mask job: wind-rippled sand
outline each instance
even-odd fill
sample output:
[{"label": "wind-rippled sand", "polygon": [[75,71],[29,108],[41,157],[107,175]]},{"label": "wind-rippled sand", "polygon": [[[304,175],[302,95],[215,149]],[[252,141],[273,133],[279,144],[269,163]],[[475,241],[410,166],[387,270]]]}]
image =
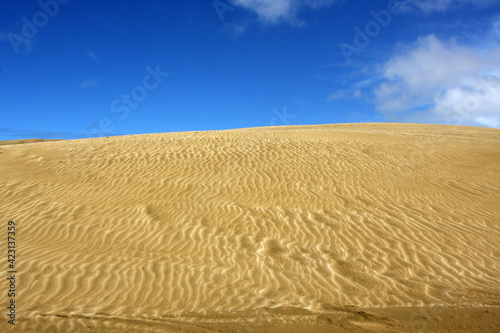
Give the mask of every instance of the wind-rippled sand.
[{"label": "wind-rippled sand", "polygon": [[[228,331],[285,332],[463,330],[500,331],[500,130],[470,127],[398,124],[349,124],[339,125],[277,127],[219,131],[174,133],[0,145],[0,221],[5,227],[0,243],[5,250],[8,219],[17,222],[17,317],[15,330],[30,332],[97,332]],[[6,318],[7,267],[3,265],[0,285],[2,313],[0,328],[12,329]]]}]

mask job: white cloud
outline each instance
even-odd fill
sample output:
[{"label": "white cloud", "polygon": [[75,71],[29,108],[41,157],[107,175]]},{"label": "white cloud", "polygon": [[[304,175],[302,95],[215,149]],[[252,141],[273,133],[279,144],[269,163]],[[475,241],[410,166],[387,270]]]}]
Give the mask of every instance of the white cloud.
[{"label": "white cloud", "polygon": [[332,101],[341,99],[352,98],[358,98],[362,97],[363,93],[360,89],[353,89],[355,90],[349,89],[344,89],[342,90],[338,90],[332,93],[327,96],[327,101]]},{"label": "white cloud", "polygon": [[382,68],[382,81],[374,90],[375,101],[377,109],[385,113],[394,113],[423,112],[424,116],[436,122],[454,124],[498,127],[500,123],[500,46],[492,50],[482,50],[467,46],[459,46],[456,41],[444,42],[432,35],[420,39],[413,47],[406,49],[403,53],[388,60]]},{"label": "white cloud", "polygon": [[402,80],[413,90],[425,90],[437,87],[446,87],[458,81],[461,77],[471,75],[485,68],[486,64],[474,51],[468,48],[462,47],[453,42],[448,45],[444,44],[433,35],[431,35],[420,39],[417,43],[417,47],[402,55],[394,58],[388,61],[385,66],[384,74],[387,79],[392,80]]},{"label": "white cloud", "polygon": [[483,77],[478,76],[459,87],[454,87],[447,90],[444,94],[435,96],[434,107],[430,110],[431,114],[440,117],[448,123],[452,123],[468,125],[476,125],[494,127],[500,128],[500,77],[491,75]]},{"label": "white cloud", "polygon": [[318,9],[324,6],[334,3],[337,0],[259,0],[232,0],[233,5],[242,7],[253,12],[258,15],[259,18],[262,22],[272,24],[279,23],[283,21],[296,25],[300,25],[304,23],[297,17],[298,12],[303,9],[306,8]]}]

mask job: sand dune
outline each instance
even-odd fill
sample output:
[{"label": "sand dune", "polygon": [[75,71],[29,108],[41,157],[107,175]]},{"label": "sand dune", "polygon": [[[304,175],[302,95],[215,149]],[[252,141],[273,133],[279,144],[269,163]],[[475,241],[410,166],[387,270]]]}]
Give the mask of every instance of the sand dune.
[{"label": "sand dune", "polygon": [[[452,126],[396,124],[347,124],[339,125],[276,127],[220,131],[173,133],[5,145],[0,146],[0,220],[6,226],[9,219],[17,221],[18,312],[15,329],[21,331],[166,331],[171,330],[270,331],[345,331],[478,330],[500,330],[500,130]],[[4,268],[0,286],[2,294],[8,289]],[[0,237],[0,246],[6,248],[6,236]],[[0,327],[9,329],[4,314]],[[4,310],[8,299],[2,296]]]},{"label": "sand dune", "polygon": [[0,141],[0,146],[3,145],[10,145],[19,144],[32,143],[47,142],[56,141],[60,141],[58,140],[54,140],[36,139],[23,139],[19,140],[10,140]]}]

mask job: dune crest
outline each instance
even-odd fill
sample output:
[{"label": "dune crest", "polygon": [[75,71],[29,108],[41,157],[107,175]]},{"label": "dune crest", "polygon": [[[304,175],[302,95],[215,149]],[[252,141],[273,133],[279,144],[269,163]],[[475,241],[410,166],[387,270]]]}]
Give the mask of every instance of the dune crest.
[{"label": "dune crest", "polygon": [[[318,331],[333,329],[355,331],[432,328],[445,318],[454,318],[449,309],[469,309],[479,317],[484,307],[493,329],[500,326],[500,130],[452,126],[397,124],[345,124],[339,125],[271,127],[222,131],[170,133],[0,146],[0,221],[15,220],[18,225],[18,246],[19,302],[17,330],[69,331],[95,327],[108,331],[181,329],[196,331],[213,328],[232,331],[241,324],[264,332],[281,323],[283,331],[301,330],[315,325]],[[390,309],[410,309],[397,320],[380,313]],[[1,290],[8,289],[6,280],[2,278]],[[0,243],[6,249],[4,236]]]}]

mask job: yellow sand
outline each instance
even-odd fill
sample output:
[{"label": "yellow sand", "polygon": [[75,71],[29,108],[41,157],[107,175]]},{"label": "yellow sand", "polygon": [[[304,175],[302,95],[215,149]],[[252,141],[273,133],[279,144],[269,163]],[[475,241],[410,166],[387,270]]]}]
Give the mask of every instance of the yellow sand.
[{"label": "yellow sand", "polygon": [[17,225],[17,313],[15,331],[105,332],[134,331],[162,332],[171,330],[200,331],[354,331],[462,330],[500,331],[500,130],[469,127],[401,124],[346,124],[336,125],[276,127],[220,131],[174,133],[0,145],[0,209],[2,264],[0,288],[2,312],[0,331],[13,329],[7,322],[7,221],[14,220]]}]

